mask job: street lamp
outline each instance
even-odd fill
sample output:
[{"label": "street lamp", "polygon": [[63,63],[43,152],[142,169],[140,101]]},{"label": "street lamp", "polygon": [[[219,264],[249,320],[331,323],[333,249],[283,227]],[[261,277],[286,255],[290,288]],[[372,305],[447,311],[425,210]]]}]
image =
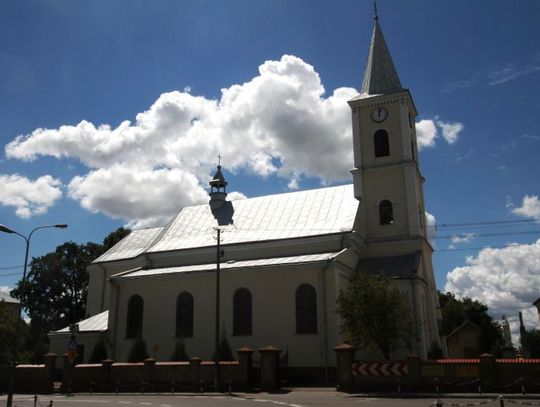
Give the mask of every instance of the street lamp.
[{"label": "street lamp", "polygon": [[[66,224],[61,224],[45,225],[34,228],[27,237],[6,226],[0,224],[0,232],[11,234],[15,234],[23,238],[26,244],[24,265],[23,272],[23,276],[19,285],[23,287],[26,279],[28,257],[31,237],[36,230],[47,228],[55,228],[64,229],[69,226]],[[15,359],[13,359],[12,370],[8,392],[8,396],[6,404],[6,407],[11,407],[13,398],[15,379]],[[21,293],[19,304],[17,327],[20,328],[22,321],[23,295]],[[19,339],[17,334],[15,351],[18,352]]]}]

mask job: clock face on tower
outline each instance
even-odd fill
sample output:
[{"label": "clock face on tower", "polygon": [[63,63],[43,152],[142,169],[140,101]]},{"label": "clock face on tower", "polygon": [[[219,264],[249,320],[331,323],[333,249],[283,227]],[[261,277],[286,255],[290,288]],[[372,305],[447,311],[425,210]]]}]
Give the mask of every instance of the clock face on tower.
[{"label": "clock face on tower", "polygon": [[371,114],[371,117],[374,122],[379,123],[385,121],[388,116],[388,112],[385,108],[381,107],[374,109]]}]

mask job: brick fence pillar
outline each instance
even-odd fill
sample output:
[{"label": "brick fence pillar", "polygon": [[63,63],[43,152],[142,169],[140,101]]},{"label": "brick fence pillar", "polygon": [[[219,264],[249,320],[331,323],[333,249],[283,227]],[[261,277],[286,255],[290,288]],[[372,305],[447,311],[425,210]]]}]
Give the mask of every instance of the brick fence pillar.
[{"label": "brick fence pillar", "polygon": [[144,381],[150,384],[154,384],[154,370],[156,361],[152,358],[148,358],[144,360],[143,374],[144,380]]},{"label": "brick fence pillar", "polygon": [[200,371],[201,359],[197,357],[194,357],[189,360],[189,381],[193,386],[195,391],[199,391],[199,387],[200,377],[201,379]]},{"label": "brick fence pillar", "polygon": [[252,385],[252,356],[255,351],[247,347],[242,347],[236,351],[238,355],[239,365],[239,371],[240,369],[239,377],[241,385],[243,391],[247,391],[251,389]]},{"label": "brick fence pillar", "polygon": [[279,357],[281,353],[281,350],[270,345],[258,350],[261,355],[261,367],[260,371],[261,375],[260,382],[261,380],[261,389],[264,391],[273,391],[280,388],[279,375]]},{"label": "brick fence pillar", "polygon": [[104,384],[107,389],[111,389],[112,392],[112,384],[113,386],[112,379],[112,366],[114,362],[112,359],[106,359],[101,362],[102,364],[102,371],[101,376],[102,380],[102,384]]},{"label": "brick fence pillar", "polygon": [[485,383],[494,384],[498,384],[497,381],[498,375],[495,357],[490,354],[486,353],[480,355],[479,372],[480,380]]},{"label": "brick fence pillar", "polygon": [[415,355],[411,355],[406,358],[407,367],[408,371],[407,380],[409,386],[409,390],[417,391],[420,387],[422,381],[422,377],[421,360],[419,356]]},{"label": "brick fence pillar", "polygon": [[54,390],[54,383],[56,366],[56,362],[58,355],[54,353],[48,353],[44,355],[45,370],[46,368],[47,383],[45,389],[44,389],[46,394],[52,394]]},{"label": "brick fence pillar", "polygon": [[352,390],[354,384],[352,366],[354,361],[355,349],[354,347],[348,344],[343,343],[333,348],[336,354],[337,366],[337,387],[339,391],[348,392]]},{"label": "brick fence pillar", "polygon": [[72,393],[73,375],[73,371],[74,367],[73,365],[73,361],[68,354],[63,354],[63,369],[62,388],[62,392],[68,394]]}]

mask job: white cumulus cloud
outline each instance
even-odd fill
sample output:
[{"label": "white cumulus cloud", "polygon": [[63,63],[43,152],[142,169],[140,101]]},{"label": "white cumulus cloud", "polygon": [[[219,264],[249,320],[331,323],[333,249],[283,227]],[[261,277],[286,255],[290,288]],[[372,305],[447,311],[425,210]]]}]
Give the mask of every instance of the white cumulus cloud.
[{"label": "white cumulus cloud", "polygon": [[540,201],[537,195],[532,196],[526,195],[523,198],[522,205],[513,209],[512,212],[520,216],[532,218],[540,221]]},{"label": "white cumulus cloud", "polygon": [[468,257],[465,266],[456,268],[447,275],[445,291],[449,291],[460,297],[467,296],[486,304],[489,308],[492,315],[498,319],[503,314],[507,315],[511,321],[514,332],[516,327],[515,322],[519,311],[523,311],[526,324],[533,328],[538,328],[538,317],[532,304],[539,296],[538,288],[540,284],[540,239],[531,244],[515,244],[499,249],[487,248],[480,251],[476,257]]},{"label": "white cumulus cloud", "polygon": [[48,175],[42,176],[34,180],[29,179],[23,176],[16,174],[10,175],[0,175],[0,205],[15,207],[16,215],[22,218],[29,218],[35,215],[46,213],[48,209],[62,196],[61,181]]},{"label": "white cumulus cloud", "polygon": [[455,122],[444,122],[436,117],[435,120],[428,119],[424,119],[416,123],[416,127],[418,148],[421,150],[427,148],[434,147],[438,138],[442,137],[448,144],[452,144],[456,143],[464,127],[463,123]]},{"label": "white cumulus cloud", "polygon": [[458,140],[460,132],[463,130],[464,126],[462,123],[456,122],[445,122],[438,120],[436,123],[441,130],[442,136],[449,144],[454,144]]},{"label": "white cumulus cloud", "polygon": [[474,239],[475,235],[474,233],[462,233],[464,234],[457,235],[453,235],[451,238],[451,242],[455,244],[464,243],[468,243],[472,241]]},{"label": "white cumulus cloud", "polygon": [[[299,188],[303,177],[317,177],[323,185],[349,179],[352,160],[351,112],[346,102],[358,94],[356,89],[345,87],[326,92],[316,70],[297,56],[285,55],[279,60],[263,62],[257,75],[246,82],[222,89],[220,98],[215,100],[191,94],[191,88],[162,94],[146,111],[137,114],[133,122],[126,120],[116,127],[105,124],[97,125],[84,120],[75,125],[64,125],[54,129],[36,129],[29,134],[18,136],[5,147],[7,158],[31,161],[41,156],[78,158],[89,170],[69,181],[69,195],[88,210],[127,220],[131,226],[149,226],[162,223],[185,205],[204,202],[208,199],[204,188],[215,167],[217,154],[222,154],[224,167],[231,172],[245,171],[264,178],[273,174],[286,180],[290,189]],[[419,148],[434,144],[438,133],[434,120],[419,122]],[[435,128],[433,140],[429,141],[428,131],[428,121]]]}]

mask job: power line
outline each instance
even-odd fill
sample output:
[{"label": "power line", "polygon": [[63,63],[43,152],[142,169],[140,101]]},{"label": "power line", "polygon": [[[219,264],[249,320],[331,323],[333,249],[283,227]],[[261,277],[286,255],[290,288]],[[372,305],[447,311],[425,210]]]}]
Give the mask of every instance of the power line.
[{"label": "power line", "polygon": [[[434,249],[434,252],[448,252],[458,251],[479,250],[487,249],[504,248],[510,248],[515,246],[519,246],[522,244],[509,244],[507,245],[494,245],[490,246],[474,247],[461,248],[445,249]],[[527,244],[530,245],[535,245],[539,243],[530,243],[532,244]]]},{"label": "power line", "polygon": [[[506,232],[494,233],[476,234],[472,233],[470,237],[472,240],[472,238],[481,237],[499,237],[504,236],[525,235],[540,234],[540,230],[536,230],[532,231],[525,231],[505,233]],[[457,237],[458,238],[462,237],[463,238],[468,236],[458,235],[447,235],[445,236],[436,236],[433,238],[438,239],[452,239]]]},{"label": "power line", "polygon": [[0,274],[0,277],[5,277],[18,275],[22,275],[24,273],[22,272],[19,272],[15,273],[10,273],[4,274]]},{"label": "power line", "polygon": [[9,270],[14,269],[23,268],[23,265],[19,265],[21,266],[8,266],[0,267],[0,270]]},{"label": "power line", "polygon": [[435,225],[431,225],[428,227],[445,228],[467,226],[473,226],[494,225],[515,224],[538,223],[540,220],[532,219],[525,219],[521,220],[499,220],[476,222],[452,223],[439,223]]}]

